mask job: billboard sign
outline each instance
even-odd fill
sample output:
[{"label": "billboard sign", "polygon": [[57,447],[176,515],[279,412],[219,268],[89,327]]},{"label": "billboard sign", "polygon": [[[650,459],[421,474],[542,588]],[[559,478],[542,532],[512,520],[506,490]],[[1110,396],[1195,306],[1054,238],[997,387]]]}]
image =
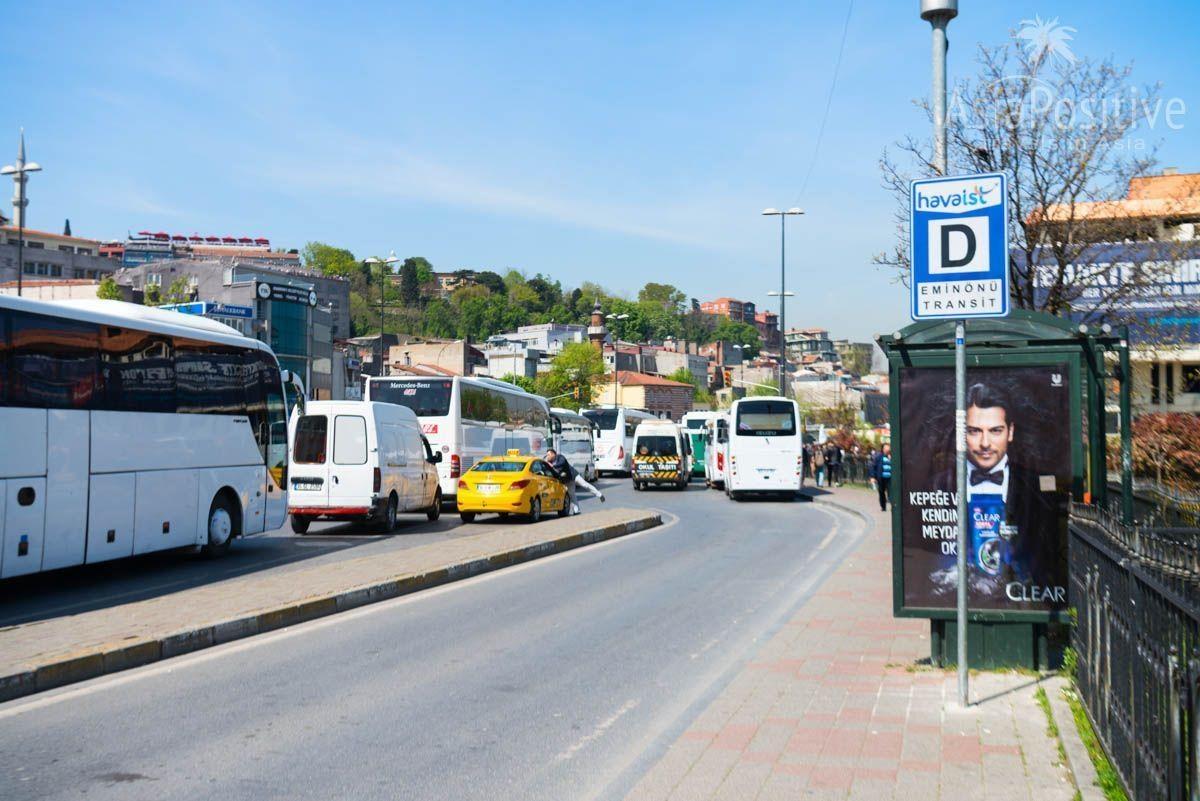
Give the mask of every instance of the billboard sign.
[{"label": "billboard sign", "polygon": [[1009,288],[1007,216],[1008,206],[1005,175],[996,173],[912,181],[910,190],[911,294],[910,314],[914,320],[1002,317],[1008,314]]},{"label": "billboard sign", "polygon": [[[1071,373],[1066,365],[972,368],[968,377],[966,423],[968,471],[968,608],[972,611],[1062,612],[1067,606],[1067,512],[1072,476],[1070,426]],[[903,606],[911,610],[955,610],[957,586],[957,504],[954,437],[955,392],[953,368],[900,368],[899,404],[902,463],[899,502]]]}]

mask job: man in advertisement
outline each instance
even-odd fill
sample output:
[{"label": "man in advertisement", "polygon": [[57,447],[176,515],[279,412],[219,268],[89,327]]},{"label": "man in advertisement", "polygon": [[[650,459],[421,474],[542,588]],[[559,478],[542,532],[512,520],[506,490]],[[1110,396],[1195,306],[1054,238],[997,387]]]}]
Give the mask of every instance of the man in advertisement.
[{"label": "man in advertisement", "polygon": [[[967,389],[965,416],[967,475],[969,605],[975,609],[1047,610],[1065,608],[1065,492],[1070,480],[1069,395],[1061,366],[1021,368],[976,368]],[[934,369],[910,369],[901,374],[902,455],[900,503],[903,535],[905,605],[913,607],[952,608],[957,585],[956,550],[957,489],[953,437],[953,371]]]}]

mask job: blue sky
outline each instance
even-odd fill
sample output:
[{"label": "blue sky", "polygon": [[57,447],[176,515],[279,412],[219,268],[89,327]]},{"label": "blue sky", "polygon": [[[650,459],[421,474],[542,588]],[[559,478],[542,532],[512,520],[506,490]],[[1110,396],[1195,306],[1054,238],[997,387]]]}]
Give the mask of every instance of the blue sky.
[{"label": "blue sky", "polygon": [[[113,239],[141,229],[260,236],[291,248],[318,239],[368,254],[424,255],[439,269],[471,268],[543,272],[571,287],[589,279],[631,296],[647,280],[673,283],[700,300],[727,294],[773,308],[765,293],[778,285],[778,223],[759,214],[764,206],[802,205],[807,216],[789,222],[788,325],[819,325],[859,340],[907,321],[906,293],[870,257],[892,243],[891,200],[880,187],[877,163],[884,146],[927,127],[911,101],[929,90],[928,25],[919,20],[916,0],[856,0],[836,89],[820,150],[815,143],[847,12],[847,0],[777,3],[268,3],[138,4],[0,2],[5,31],[0,57],[8,98],[0,109],[0,160],[10,162],[23,124],[32,157],[46,169],[30,183],[30,225],[58,231],[68,216],[76,234]],[[977,43],[1000,43],[1019,22],[1036,14],[1077,28],[1072,44],[1078,54],[1132,60],[1141,82],[1156,82],[1200,116],[1200,60],[1193,55],[1200,5],[1193,2],[963,2],[951,29],[950,76],[968,75]],[[1200,120],[1162,138],[1161,163],[1200,172]]]}]

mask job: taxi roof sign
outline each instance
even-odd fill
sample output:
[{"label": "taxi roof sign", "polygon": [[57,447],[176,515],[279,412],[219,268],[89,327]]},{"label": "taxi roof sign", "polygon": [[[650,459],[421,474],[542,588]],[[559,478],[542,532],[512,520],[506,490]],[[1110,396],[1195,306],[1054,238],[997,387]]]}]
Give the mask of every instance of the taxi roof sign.
[{"label": "taxi roof sign", "polygon": [[522,456],[521,451],[518,449],[508,449],[506,456]]}]

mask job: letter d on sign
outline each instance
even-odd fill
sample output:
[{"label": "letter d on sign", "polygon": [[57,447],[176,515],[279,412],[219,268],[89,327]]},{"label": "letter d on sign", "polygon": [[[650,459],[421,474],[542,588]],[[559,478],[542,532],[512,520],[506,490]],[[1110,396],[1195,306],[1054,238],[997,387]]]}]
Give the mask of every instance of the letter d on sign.
[{"label": "letter d on sign", "polygon": [[929,271],[931,275],[939,275],[984,272],[989,270],[989,222],[986,216],[930,220],[928,224],[929,246]]}]

